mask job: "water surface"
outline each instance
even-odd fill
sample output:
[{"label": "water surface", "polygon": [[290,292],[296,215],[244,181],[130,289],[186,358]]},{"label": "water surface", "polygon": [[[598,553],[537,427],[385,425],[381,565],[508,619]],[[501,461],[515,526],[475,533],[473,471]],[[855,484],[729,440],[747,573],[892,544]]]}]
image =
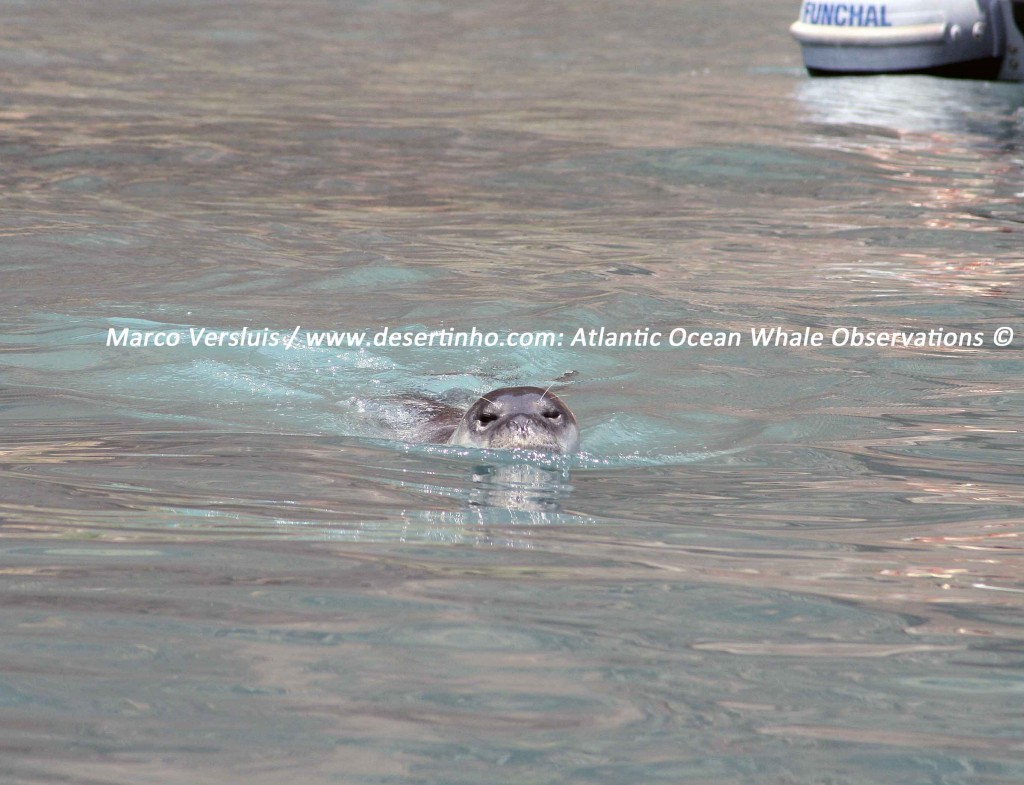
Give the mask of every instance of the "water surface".
[{"label": "water surface", "polygon": [[[11,784],[389,783],[1009,784],[1024,781],[1020,438],[1024,90],[1018,85],[903,77],[808,80],[786,29],[797,9],[788,3],[193,2],[7,3],[0,41],[0,366],[0,774]],[[419,398],[462,405],[496,385],[552,384],[580,419],[584,452],[561,462],[532,461],[416,442]],[[566,334],[563,346],[521,348],[107,347],[107,330],[293,330],[540,330]],[[980,347],[752,347],[750,329],[979,332]],[[571,347],[569,335],[597,329],[740,331],[740,347]],[[992,336],[1007,325],[1017,338],[1000,349]]]}]

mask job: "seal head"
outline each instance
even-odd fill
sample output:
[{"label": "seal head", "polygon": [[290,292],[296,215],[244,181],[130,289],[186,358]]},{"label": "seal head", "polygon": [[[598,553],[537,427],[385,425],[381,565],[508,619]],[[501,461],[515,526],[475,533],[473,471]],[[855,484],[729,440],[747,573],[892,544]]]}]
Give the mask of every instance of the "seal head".
[{"label": "seal head", "polygon": [[579,444],[579,430],[574,416],[567,406],[553,393],[538,387],[513,387],[496,389],[483,396],[469,408],[448,440],[450,444],[469,447],[548,450],[560,453],[577,452]]}]

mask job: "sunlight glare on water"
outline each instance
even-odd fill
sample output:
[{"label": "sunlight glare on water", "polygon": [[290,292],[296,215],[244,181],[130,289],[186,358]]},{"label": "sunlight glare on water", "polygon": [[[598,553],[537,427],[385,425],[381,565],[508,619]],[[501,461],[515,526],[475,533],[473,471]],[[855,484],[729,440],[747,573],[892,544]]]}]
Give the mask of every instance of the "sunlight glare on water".
[{"label": "sunlight glare on water", "polygon": [[[86,785],[242,783],[701,783],[757,785],[999,785],[1023,782],[1020,386],[1024,87],[913,76],[810,80],[787,33],[798,3],[226,2],[5,3],[0,108],[0,624],[0,780],[14,784],[65,782]],[[582,453],[554,458],[423,443],[424,402],[464,408],[490,388],[549,385],[577,414]],[[374,345],[382,331],[551,332],[557,345],[456,348]],[[603,328],[609,333],[742,335],[740,346],[596,345],[575,338]],[[295,345],[192,346],[191,331],[234,332],[297,334]],[[926,346],[836,345],[835,332],[936,334]],[[109,346],[110,329],[183,335],[179,346]],[[364,346],[316,346],[310,331],[366,332]],[[751,330],[784,328],[788,345],[753,346]],[[993,343],[999,327],[1016,330],[1008,347]]]}]

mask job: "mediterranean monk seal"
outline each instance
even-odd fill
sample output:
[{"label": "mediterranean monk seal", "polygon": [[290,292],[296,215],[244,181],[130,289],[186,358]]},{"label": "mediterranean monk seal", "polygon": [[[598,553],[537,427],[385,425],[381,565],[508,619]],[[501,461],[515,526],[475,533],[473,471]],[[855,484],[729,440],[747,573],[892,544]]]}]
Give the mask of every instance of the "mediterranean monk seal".
[{"label": "mediterranean monk seal", "polygon": [[577,452],[579,445],[579,430],[573,413],[554,393],[538,387],[523,386],[496,389],[482,396],[466,411],[449,437],[447,443],[460,446],[495,449],[528,449],[567,453]]}]

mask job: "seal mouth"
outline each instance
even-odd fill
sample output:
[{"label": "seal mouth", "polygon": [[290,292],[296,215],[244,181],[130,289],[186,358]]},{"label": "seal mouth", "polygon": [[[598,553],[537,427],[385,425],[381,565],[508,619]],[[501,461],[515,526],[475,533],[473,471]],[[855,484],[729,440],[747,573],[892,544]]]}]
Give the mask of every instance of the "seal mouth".
[{"label": "seal mouth", "polygon": [[497,423],[492,427],[488,445],[495,448],[528,449],[541,449],[561,451],[561,445],[556,435],[538,418],[521,414],[517,414]]}]

